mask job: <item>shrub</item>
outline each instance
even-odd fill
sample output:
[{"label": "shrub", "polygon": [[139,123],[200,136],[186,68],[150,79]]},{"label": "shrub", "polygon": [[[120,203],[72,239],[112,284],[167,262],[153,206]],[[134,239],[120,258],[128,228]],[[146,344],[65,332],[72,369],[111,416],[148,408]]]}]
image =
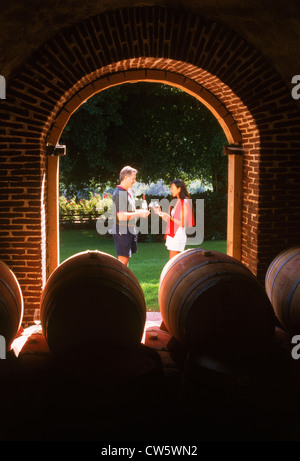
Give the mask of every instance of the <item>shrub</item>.
[{"label": "shrub", "polygon": [[62,225],[67,224],[72,225],[76,223],[86,224],[88,228],[94,225],[95,220],[108,209],[109,201],[112,202],[110,197],[101,198],[103,197],[99,194],[94,194],[90,193],[90,199],[77,199],[75,195],[69,200],[62,196],[59,199],[59,206],[60,222]]},{"label": "shrub", "polygon": [[[79,223],[83,226],[90,228],[96,225],[96,220],[102,215],[105,220],[112,210],[112,196],[108,193],[103,196],[90,193],[90,198],[78,200],[75,196],[68,200],[63,195],[59,199],[59,203],[60,221],[62,225],[66,224],[72,227],[75,223]],[[191,195],[194,204],[197,199],[204,199],[204,236],[205,240],[222,240],[226,239],[227,225],[227,196],[220,192],[206,191]],[[164,241],[164,236],[162,229],[162,220],[159,220],[159,234],[151,234],[151,220],[148,218],[148,234],[139,233],[139,241],[144,242],[149,242]],[[163,197],[145,194],[148,205],[153,200],[159,200]],[[136,205],[138,209],[141,205],[141,198],[136,198]],[[172,196],[167,196],[166,199],[172,201]]]},{"label": "shrub", "polygon": [[205,240],[222,240],[226,239],[227,235],[227,195],[222,192],[205,191],[205,192],[198,194],[193,194],[192,197],[193,203],[197,198],[204,199],[204,236]]}]

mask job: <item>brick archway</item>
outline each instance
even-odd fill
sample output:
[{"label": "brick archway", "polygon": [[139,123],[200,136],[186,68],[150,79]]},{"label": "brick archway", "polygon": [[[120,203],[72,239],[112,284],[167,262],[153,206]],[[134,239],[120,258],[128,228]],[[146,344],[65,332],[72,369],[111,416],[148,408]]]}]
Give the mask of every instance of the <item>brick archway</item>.
[{"label": "brick archway", "polygon": [[[88,84],[71,95],[69,100],[64,101],[64,106],[60,100],[54,112],[53,123],[47,136],[47,143],[51,146],[56,146],[63,130],[70,117],[78,108],[84,102],[98,92],[113,86],[131,82],[158,82],[171,85],[179,88],[196,98],[212,112],[220,124],[230,144],[240,144],[243,140],[237,121],[233,117],[227,107],[229,99],[243,115],[243,121],[248,120],[249,124],[253,130],[253,137],[259,140],[259,134],[251,115],[241,101],[223,84],[222,89],[227,95],[222,101],[203,86],[208,77],[208,73],[189,65],[187,71],[183,63],[162,60],[154,60],[149,58],[143,60],[143,68],[136,67],[129,62],[117,63],[108,70],[103,71],[103,76],[98,78],[97,72],[87,76]],[[241,201],[242,157],[231,155],[229,159],[229,182],[227,244],[227,253],[241,260]],[[58,199],[58,156],[48,157],[48,269],[50,274],[59,264],[59,219],[57,207]],[[192,72],[197,75],[191,79],[185,75]],[[182,73],[173,72],[178,68]],[[114,67],[120,71],[113,72]]]},{"label": "brick archway", "polygon": [[[222,25],[201,17],[165,8],[147,6],[123,9],[101,14],[60,32],[40,48],[7,84],[7,101],[1,101],[0,116],[2,120],[1,157],[5,179],[0,199],[4,208],[2,223],[5,227],[2,236],[0,257],[12,268],[19,280],[24,295],[25,309],[24,321],[30,321],[32,311],[39,302],[41,290],[47,277],[49,227],[48,210],[51,206],[48,191],[52,159],[46,157],[46,144],[56,143],[64,126],[72,112],[86,99],[98,91],[126,81],[130,78],[134,81],[151,79],[177,85],[202,100],[218,118],[230,142],[239,142],[243,148],[243,182],[239,190],[241,239],[239,246],[242,261],[262,280],[269,263],[280,250],[299,241],[300,229],[298,212],[300,172],[295,166],[299,158],[300,117],[297,107],[284,83],[265,58],[239,36]],[[242,166],[239,159],[230,156],[230,169],[237,170]]]}]

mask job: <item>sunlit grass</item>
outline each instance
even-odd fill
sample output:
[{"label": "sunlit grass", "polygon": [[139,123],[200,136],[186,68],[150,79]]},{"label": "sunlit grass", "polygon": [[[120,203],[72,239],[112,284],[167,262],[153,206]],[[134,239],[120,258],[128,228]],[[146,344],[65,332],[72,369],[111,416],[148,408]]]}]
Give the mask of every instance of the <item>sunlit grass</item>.
[{"label": "sunlit grass", "polygon": [[[169,255],[164,243],[146,243],[140,242],[138,245],[138,253],[134,254],[130,260],[129,267],[139,281],[145,296],[147,311],[159,311],[158,300],[159,277],[164,266],[168,261]],[[60,262],[77,253],[88,250],[98,250],[116,256],[115,248],[113,238],[100,236],[95,230],[62,230],[60,233]],[[226,253],[226,241],[204,241],[200,246],[204,249]],[[192,248],[195,246],[189,246],[186,248]]]}]

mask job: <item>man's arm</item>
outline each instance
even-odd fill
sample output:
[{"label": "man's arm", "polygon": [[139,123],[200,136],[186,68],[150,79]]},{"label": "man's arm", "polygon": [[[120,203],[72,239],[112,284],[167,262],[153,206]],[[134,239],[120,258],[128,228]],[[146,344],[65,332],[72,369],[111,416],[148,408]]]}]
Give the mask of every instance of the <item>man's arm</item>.
[{"label": "man's arm", "polygon": [[119,221],[127,221],[131,219],[132,218],[136,218],[141,217],[146,218],[151,213],[147,210],[137,210],[133,212],[123,212],[121,211],[117,212],[117,214]]}]

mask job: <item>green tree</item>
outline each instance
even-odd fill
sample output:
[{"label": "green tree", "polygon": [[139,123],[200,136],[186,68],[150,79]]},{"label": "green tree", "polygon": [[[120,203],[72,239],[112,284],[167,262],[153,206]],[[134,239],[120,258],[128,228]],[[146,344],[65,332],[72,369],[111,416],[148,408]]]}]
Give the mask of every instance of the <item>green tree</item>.
[{"label": "green tree", "polygon": [[119,170],[128,163],[139,170],[139,181],[147,182],[162,179],[167,182],[176,177],[180,177],[187,180],[197,178],[213,184],[214,190],[226,190],[227,178],[227,160],[222,151],[226,138],[218,122],[206,107],[193,97],[178,89],[167,85],[152,83],[138,83],[134,84],[125,84],[108,89],[89,99],[71,118],[62,135],[61,141],[67,145],[67,155],[61,160],[61,179],[64,184],[73,184],[77,189],[89,184],[100,185],[108,182],[117,183]]}]

